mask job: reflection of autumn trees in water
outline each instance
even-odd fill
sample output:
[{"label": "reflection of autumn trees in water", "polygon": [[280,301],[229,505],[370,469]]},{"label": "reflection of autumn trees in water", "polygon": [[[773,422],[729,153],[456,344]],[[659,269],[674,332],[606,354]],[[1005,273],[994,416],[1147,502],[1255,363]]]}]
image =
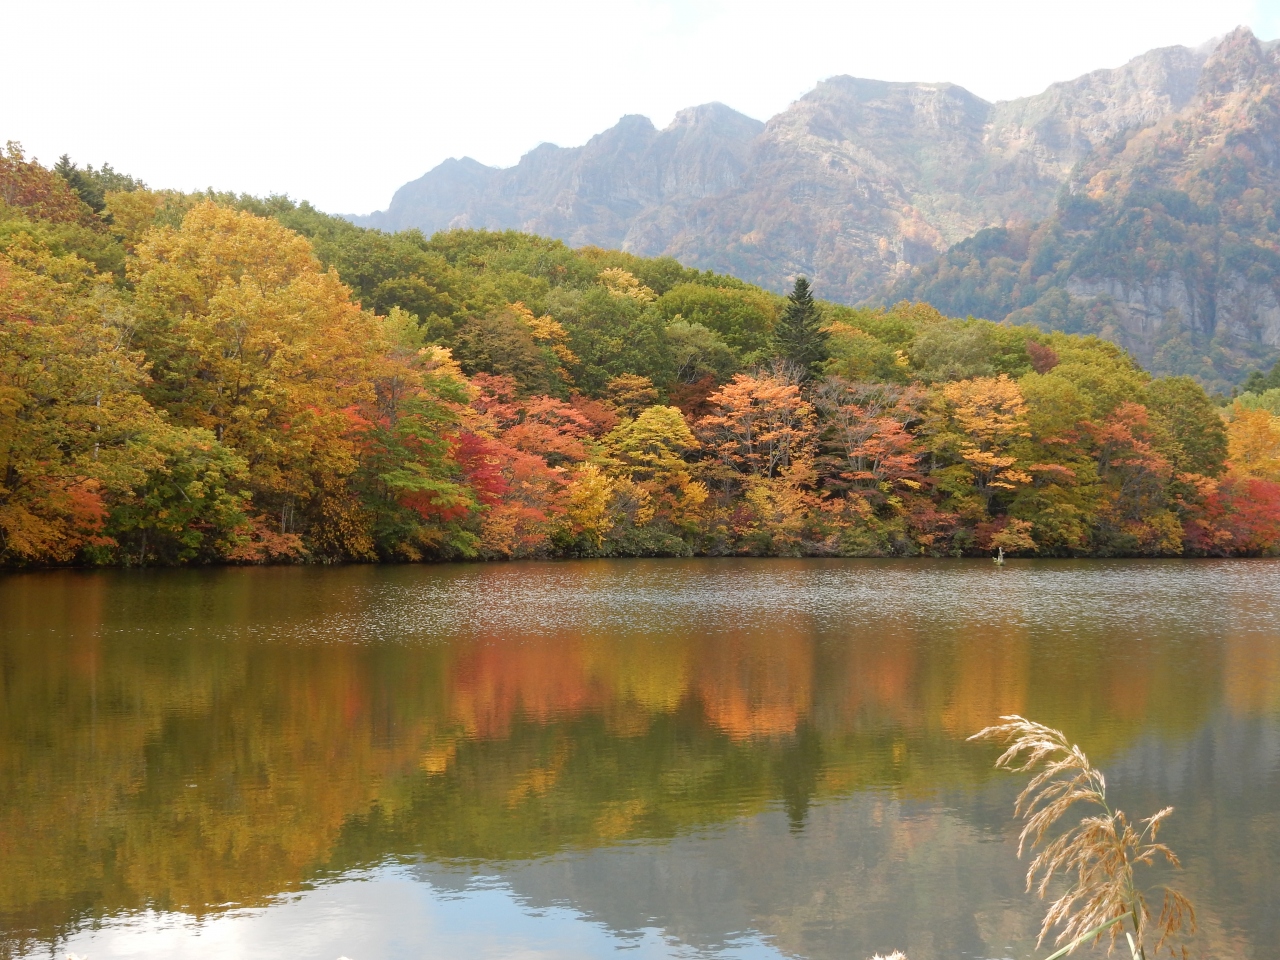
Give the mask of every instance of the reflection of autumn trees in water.
[{"label": "reflection of autumn trees in water", "polygon": [[811,636],[789,624],[780,624],[772,631],[722,635],[700,645],[694,656],[694,689],[710,724],[735,741],[755,737],[775,738],[793,736],[811,708],[814,661]]},{"label": "reflection of autumn trees in water", "polygon": [[1235,655],[1225,659],[1223,667],[1223,698],[1228,709],[1236,714],[1244,716],[1280,712],[1280,646],[1255,633],[1231,638],[1230,645]]},{"label": "reflection of autumn trees in water", "polygon": [[[200,912],[262,900],[324,872],[395,855],[506,859],[633,838],[660,837],[781,802],[797,827],[812,801],[873,785],[919,794],[987,779],[989,757],[959,741],[999,712],[1020,711],[1067,728],[1104,762],[1146,725],[1187,730],[1200,725],[1219,698],[1237,713],[1271,712],[1280,704],[1280,664],[1275,646],[1255,637],[1184,640],[1179,660],[1155,655],[1150,641],[1074,634],[1070,645],[1032,639],[1019,628],[948,632],[902,617],[865,621],[854,634],[828,634],[791,613],[723,629],[634,634],[491,635],[425,645],[308,643],[216,638],[220,629],[259,622],[258,602],[226,590],[167,594],[154,609],[109,597],[104,577],[32,578],[7,616],[0,712],[0,861],[2,928],[51,932],[80,917],[151,905]],[[307,609],[311,618],[340,617],[350,597],[334,595],[331,609]],[[298,613],[280,596],[282,622]]]}]

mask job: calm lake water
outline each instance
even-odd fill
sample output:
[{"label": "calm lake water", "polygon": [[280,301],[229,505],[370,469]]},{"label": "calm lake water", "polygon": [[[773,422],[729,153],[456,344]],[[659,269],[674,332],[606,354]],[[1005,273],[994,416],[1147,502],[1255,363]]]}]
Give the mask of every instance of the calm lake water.
[{"label": "calm lake water", "polygon": [[1107,771],[1114,801],[1133,815],[1177,806],[1163,834],[1186,864],[1173,879],[1200,911],[1196,956],[1258,959],[1280,956],[1280,562],[949,562],[665,560],[493,565],[28,574],[0,578],[0,957],[408,958],[862,958],[901,947],[912,959],[1032,957],[1043,905],[1024,892],[1011,809],[1018,779],[990,768],[996,751],[963,738],[1011,711],[1063,728]]}]

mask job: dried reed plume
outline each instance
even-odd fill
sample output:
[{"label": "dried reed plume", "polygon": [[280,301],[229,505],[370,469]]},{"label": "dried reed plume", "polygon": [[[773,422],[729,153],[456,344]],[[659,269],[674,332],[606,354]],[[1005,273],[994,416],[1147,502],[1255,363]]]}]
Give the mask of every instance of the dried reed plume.
[{"label": "dried reed plume", "polygon": [[1043,843],[1048,832],[1078,800],[1098,805],[1103,813],[1086,817],[1044,845],[1027,870],[1027,888],[1043,899],[1056,874],[1072,883],[1065,893],[1049,906],[1037,943],[1041,944],[1054,925],[1063,925],[1054,943],[1066,945],[1047,960],[1057,960],[1091,938],[1096,941],[1109,931],[1112,949],[1123,930],[1135,960],[1146,960],[1148,940],[1155,935],[1154,956],[1167,947],[1174,956],[1187,956],[1181,937],[1196,930],[1194,908],[1184,896],[1166,887],[1162,909],[1153,927],[1147,900],[1133,878],[1136,864],[1152,865],[1159,856],[1175,867],[1181,866],[1174,852],[1156,839],[1161,823],[1174,811],[1171,806],[1133,825],[1121,810],[1111,811],[1105,796],[1105,779],[1077,745],[1069,743],[1061,732],[1012,714],[968,739],[996,741],[1007,746],[995,765],[1016,772],[1030,772],[1043,763],[1017,799],[1014,813],[1026,821],[1019,838],[1018,855]]}]

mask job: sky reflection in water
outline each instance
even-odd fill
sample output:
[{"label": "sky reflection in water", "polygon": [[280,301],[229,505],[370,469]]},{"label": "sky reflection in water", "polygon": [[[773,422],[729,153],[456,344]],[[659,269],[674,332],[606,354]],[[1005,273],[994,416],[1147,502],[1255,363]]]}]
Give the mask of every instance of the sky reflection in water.
[{"label": "sky reflection in water", "polygon": [[735,938],[708,951],[680,943],[654,927],[618,932],[569,906],[533,907],[498,877],[474,877],[463,889],[437,888],[422,873],[400,866],[377,868],[291,896],[265,910],[233,910],[197,922],[184,915],[147,913],[111,924],[106,930],[72,936],[61,947],[72,952],[92,953],[92,960],[145,956],[270,957],[415,957],[431,960],[460,958],[555,957],[567,960],[586,960],[621,952],[635,960],[715,956],[737,960],[775,960],[783,955],[753,934]]},{"label": "sky reflection in water", "polygon": [[1023,891],[1009,808],[1017,783],[989,769],[992,753],[962,739],[1000,713],[1019,712],[1065,728],[1107,770],[1116,800],[1132,814],[1177,805],[1167,836],[1188,865],[1179,881],[1201,908],[1200,956],[1266,957],[1280,934],[1280,563],[1043,563],[752,561],[640,561],[476,566],[37,574],[0,579],[0,844],[0,955],[179,956],[308,957],[865,957],[901,946],[915,959],[1032,956],[1040,909]]}]

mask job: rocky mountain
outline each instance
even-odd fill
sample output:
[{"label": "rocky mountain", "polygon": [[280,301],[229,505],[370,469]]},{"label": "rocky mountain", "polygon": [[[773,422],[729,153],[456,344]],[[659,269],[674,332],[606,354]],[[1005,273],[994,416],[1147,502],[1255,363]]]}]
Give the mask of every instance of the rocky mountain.
[{"label": "rocky mountain", "polygon": [[1021,100],[992,105],[956,85],[892,83],[846,77],[831,78],[764,125],[719,103],[686,109],[660,132],[644,117],[629,116],[580,147],[538,146],[511,169],[490,168],[468,158],[449,160],[397,191],[387,210],[351,219],[362,225],[394,230],[416,227],[428,233],[452,227],[515,228],[561,238],[572,244],[617,247],[644,255],[671,254],[692,265],[731,273],[778,290],[799,272],[813,277],[827,296],[853,303],[913,265],[927,263],[948,247],[986,226],[1045,215],[1074,164],[1117,131],[1148,125],[1181,108],[1190,98],[1208,52],[1176,47],[1151,52],[1116,70],[1101,70]]},{"label": "rocky mountain", "polygon": [[[1132,247],[1122,272],[1106,247],[1136,238],[1111,222],[1156,187],[1194,195],[1198,221],[1177,248],[1188,257],[1211,247],[1218,258],[1242,244],[1255,261],[1272,241],[1259,218],[1227,228],[1218,208],[1224,164],[1248,167],[1247,179],[1267,210],[1280,196],[1271,174],[1276,141],[1267,125],[1277,105],[1275,44],[1261,44],[1244,28],[1199,48],[1173,47],[1150,51],[1124,65],[1053,85],[1036,96],[992,104],[952,84],[892,83],[848,77],[828,79],[764,125],[717,103],[684,110],[661,132],[643,117],[630,116],[578,148],[541,145],[508,169],[489,168],[470,159],[450,160],[397,191],[387,210],[351,220],[383,229],[512,228],[652,256],[663,254],[782,291],[798,273],[811,277],[820,296],[851,303],[910,296],[929,299],[948,312],[1001,319],[1012,314],[1050,326],[1075,325],[1125,343],[1150,365],[1224,384],[1280,347],[1280,287],[1215,267],[1138,269]],[[1227,161],[1243,149],[1251,159]]]},{"label": "rocky mountain", "polygon": [[1181,105],[1174,99],[1152,105],[1153,120],[1103,137],[1095,148],[1083,152],[1064,179],[1064,192],[1040,221],[986,229],[898,279],[883,299],[926,299],[945,312],[1024,321],[1074,332],[1093,332],[1126,346],[1156,373],[1188,373],[1224,391],[1253,368],[1270,366],[1280,354],[1280,49],[1241,29],[1222,40],[1194,73],[1194,83]]},{"label": "rocky mountain", "polygon": [[595,245],[639,251],[665,248],[675,233],[674,224],[686,224],[688,210],[700,201],[732,192],[741,182],[750,159],[751,147],[765,125],[717,103],[682,110],[667,128],[659,132],[645,116],[627,116],[583,146],[567,149],[544,143],[524,156],[514,168],[489,168],[469,158],[449,160],[397,191],[387,211],[350,219],[359,224],[393,230],[416,228],[428,233],[453,227],[515,228],[563,239],[573,245]]}]

